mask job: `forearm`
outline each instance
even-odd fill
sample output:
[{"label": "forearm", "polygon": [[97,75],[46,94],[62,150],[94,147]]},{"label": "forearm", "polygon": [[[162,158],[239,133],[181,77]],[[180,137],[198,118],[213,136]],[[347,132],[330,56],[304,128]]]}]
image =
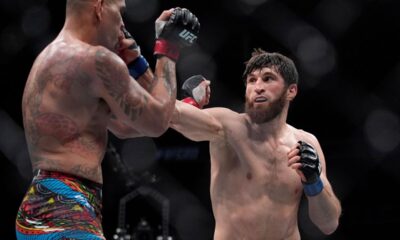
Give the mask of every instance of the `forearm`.
[{"label": "forearm", "polygon": [[132,138],[145,136],[146,135],[142,133],[136,129],[121,122],[116,119],[111,119],[108,125],[108,130],[109,130],[117,137],[121,139]]},{"label": "forearm", "polygon": [[190,121],[192,120],[186,116],[185,111],[186,111],[182,104],[187,104],[180,101],[176,101],[175,107],[173,113],[169,126],[173,129],[179,132],[186,137],[193,141],[200,141],[200,139],[199,139],[195,136],[196,128],[192,128],[192,123],[193,125],[194,121]]},{"label": "forearm", "polygon": [[216,119],[208,112],[204,110],[199,109],[189,104],[180,101],[176,101],[175,108],[170,124],[170,127],[174,129],[193,141],[208,141],[213,140],[222,136],[223,134],[223,129],[221,123]]},{"label": "forearm", "polygon": [[308,196],[309,214],[310,218],[314,224],[318,226],[321,231],[326,234],[330,234],[334,232],[338,226],[340,214],[341,214],[341,204],[337,198],[334,194],[332,189],[326,179],[325,179],[324,183],[324,187],[322,191],[318,195],[314,196]]},{"label": "forearm", "polygon": [[145,89],[149,92],[152,92],[156,79],[153,72],[151,68],[149,67],[144,74],[140,76],[137,80],[138,83]]},{"label": "forearm", "polygon": [[159,107],[161,108],[160,115],[156,117],[164,123],[165,129],[167,129],[173,113],[175,107],[176,95],[177,95],[175,62],[166,57],[162,56],[158,58],[155,69],[155,74],[154,78],[153,83],[150,88],[150,93],[159,103]]},{"label": "forearm", "polygon": [[[160,56],[156,64],[156,76],[143,56],[141,56],[134,60],[134,64],[128,64],[128,68],[131,76],[146,90],[151,94],[153,92],[154,88],[157,84],[160,77],[161,78],[176,79],[175,74],[175,63],[167,58]],[[167,88],[174,85],[169,84],[164,86]],[[168,69],[164,67],[165,64],[169,64]],[[161,66],[161,70],[157,69]],[[170,90],[168,88],[167,92]],[[170,64],[167,62],[171,62]],[[176,89],[176,83],[175,86]]]}]

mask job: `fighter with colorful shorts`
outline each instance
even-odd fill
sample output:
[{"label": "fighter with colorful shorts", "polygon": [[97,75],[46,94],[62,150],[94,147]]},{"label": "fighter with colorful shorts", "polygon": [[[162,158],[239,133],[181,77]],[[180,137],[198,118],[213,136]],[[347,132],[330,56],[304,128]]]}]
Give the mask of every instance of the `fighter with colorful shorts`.
[{"label": "fighter with colorful shorts", "polygon": [[101,209],[102,185],[89,180],[63,173],[39,170],[35,175],[31,185],[22,203],[17,216],[16,230],[18,239],[34,240],[55,239],[88,239],[97,240],[104,239],[101,223]]}]

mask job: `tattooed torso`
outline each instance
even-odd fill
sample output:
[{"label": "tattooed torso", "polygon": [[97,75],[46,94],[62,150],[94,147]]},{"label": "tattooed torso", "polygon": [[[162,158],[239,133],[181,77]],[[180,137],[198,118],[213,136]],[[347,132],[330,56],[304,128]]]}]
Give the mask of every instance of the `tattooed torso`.
[{"label": "tattooed torso", "polygon": [[25,88],[22,105],[25,131],[33,169],[43,169],[71,173],[98,182],[102,182],[101,164],[105,151],[107,139],[107,125],[110,114],[110,110],[103,100],[93,95],[94,83],[93,79],[95,58],[90,46],[80,43],[66,45],[64,41],[55,41],[40,54],[34,63]]}]

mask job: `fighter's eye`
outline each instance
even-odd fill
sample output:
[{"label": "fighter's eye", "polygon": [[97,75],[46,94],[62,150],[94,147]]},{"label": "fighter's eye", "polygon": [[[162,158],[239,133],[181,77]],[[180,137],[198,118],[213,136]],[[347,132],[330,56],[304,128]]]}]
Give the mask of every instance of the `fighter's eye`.
[{"label": "fighter's eye", "polygon": [[249,83],[253,83],[257,80],[254,78],[250,78],[246,81]]},{"label": "fighter's eye", "polygon": [[273,80],[273,77],[271,76],[266,76],[262,79],[265,81],[269,81]]}]

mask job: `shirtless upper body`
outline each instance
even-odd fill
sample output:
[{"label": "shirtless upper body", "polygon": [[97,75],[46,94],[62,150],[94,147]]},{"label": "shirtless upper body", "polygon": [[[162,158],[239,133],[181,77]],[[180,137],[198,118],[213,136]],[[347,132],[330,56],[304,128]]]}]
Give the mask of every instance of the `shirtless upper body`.
[{"label": "shirtless upper body", "polygon": [[171,123],[171,127],[194,141],[210,141],[211,175],[210,195],[216,223],[214,239],[219,240],[245,239],[252,240],[300,240],[300,235],[297,220],[300,201],[303,192],[302,175],[299,171],[298,158],[291,155],[297,151],[298,141],[307,142],[314,147],[318,154],[322,170],[320,177],[324,185],[323,190],[316,196],[308,197],[310,218],[324,233],[330,234],[337,228],[340,211],[340,204],[333,192],[326,175],[326,166],[324,156],[318,140],[311,134],[293,127],[286,123],[289,102],[293,99],[297,91],[297,84],[291,84],[286,88],[281,75],[273,68],[265,67],[250,72],[247,82],[246,93],[246,102],[252,106],[253,111],[268,112],[278,106],[281,101],[285,102],[275,116],[265,121],[258,121],[261,114],[237,113],[225,108],[210,108],[202,110],[180,101],[176,101],[176,108]]},{"label": "shirtless upper body", "polygon": [[[121,125],[130,126],[140,130],[141,134],[149,136],[159,136],[166,130],[173,111],[176,95],[175,62],[164,56],[159,57],[156,64],[154,77],[151,72],[145,75],[151,76],[151,90],[142,88],[129,74],[127,65],[118,54],[124,40],[121,12],[125,10],[125,0],[114,1],[80,1],[78,6],[67,4],[67,17],[63,29],[53,42],[42,51],[34,62],[25,87],[22,104],[24,126],[33,169],[67,172],[102,184],[101,164],[106,148],[108,129],[118,136],[124,137],[124,130]],[[167,20],[171,14],[171,10],[162,13],[159,19]],[[94,13],[84,13],[83,9]]]}]

